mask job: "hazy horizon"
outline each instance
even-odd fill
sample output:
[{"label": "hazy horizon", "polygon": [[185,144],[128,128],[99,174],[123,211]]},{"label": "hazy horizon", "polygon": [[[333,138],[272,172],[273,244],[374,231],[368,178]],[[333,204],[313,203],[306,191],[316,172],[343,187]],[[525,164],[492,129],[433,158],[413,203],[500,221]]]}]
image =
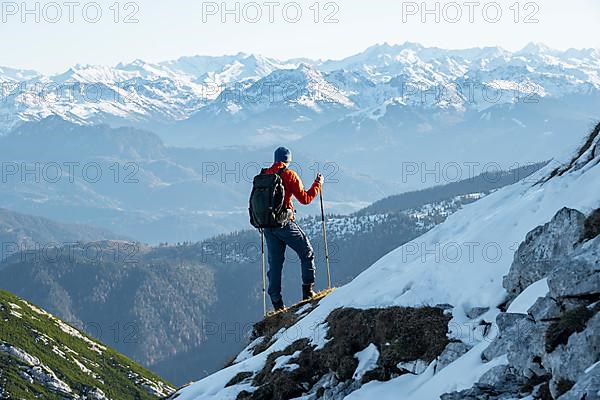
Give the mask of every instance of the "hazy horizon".
[{"label": "hazy horizon", "polygon": [[339,2],[306,0],[277,2],[272,10],[260,2],[195,2],[184,0],[161,3],[144,1],[116,3],[112,0],[79,3],[72,9],[57,3],[43,3],[29,0],[21,3],[4,3],[0,12],[0,34],[11,39],[0,42],[0,65],[15,68],[31,69],[47,74],[58,73],[73,65],[114,65],[140,59],[153,63],[197,54],[216,56],[241,52],[261,55],[282,60],[295,58],[338,59],[357,53],[376,43],[392,43],[417,42],[425,46],[455,49],[490,46],[499,46],[513,52],[532,42],[541,42],[554,49],[563,50],[570,48],[600,48],[600,38],[589,33],[600,17],[600,3],[593,0],[576,0],[566,3],[556,0],[514,2],[509,0],[474,2],[473,9],[457,2],[375,0],[369,3],[353,0]]},{"label": "hazy horizon", "polygon": [[594,47],[577,47],[557,48],[550,46],[543,42],[528,42],[516,49],[509,49],[499,45],[490,44],[488,45],[454,48],[446,47],[430,46],[417,42],[407,41],[399,43],[391,43],[387,41],[374,43],[360,51],[333,58],[312,58],[300,55],[289,58],[278,58],[268,54],[256,53],[242,51],[219,54],[204,54],[200,53],[194,54],[183,54],[175,58],[154,61],[138,58],[127,61],[123,60],[110,64],[96,64],[82,63],[78,62],[67,66],[62,70],[46,73],[40,70],[26,66],[5,64],[0,64],[0,68],[4,67],[23,71],[28,70],[38,72],[49,76],[63,73],[70,68],[77,66],[93,66],[116,67],[120,64],[127,65],[139,60],[152,64],[158,64],[166,62],[175,61],[182,58],[205,57],[232,57],[240,55],[253,56],[259,56],[283,62],[290,62],[304,59],[317,62],[336,61],[345,59],[361,53],[373,47],[378,46],[388,45],[392,47],[399,46],[403,46],[410,43],[420,45],[427,49],[437,49],[445,51],[464,51],[473,49],[498,48],[512,53],[516,53],[524,49],[531,44],[546,47],[552,51],[561,52],[565,52],[569,50],[585,50],[592,49],[600,51],[600,46]]}]

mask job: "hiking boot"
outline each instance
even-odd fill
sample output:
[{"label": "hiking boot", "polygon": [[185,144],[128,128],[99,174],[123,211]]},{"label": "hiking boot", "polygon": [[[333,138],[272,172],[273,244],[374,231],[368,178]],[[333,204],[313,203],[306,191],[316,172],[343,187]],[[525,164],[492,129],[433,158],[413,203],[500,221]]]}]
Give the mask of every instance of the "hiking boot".
[{"label": "hiking boot", "polygon": [[308,300],[314,297],[316,294],[313,290],[314,284],[303,284],[302,287],[302,296],[303,300]]},{"label": "hiking boot", "polygon": [[278,300],[280,301],[274,301],[272,302],[275,313],[276,312],[284,310],[285,308],[284,304],[282,300]]}]

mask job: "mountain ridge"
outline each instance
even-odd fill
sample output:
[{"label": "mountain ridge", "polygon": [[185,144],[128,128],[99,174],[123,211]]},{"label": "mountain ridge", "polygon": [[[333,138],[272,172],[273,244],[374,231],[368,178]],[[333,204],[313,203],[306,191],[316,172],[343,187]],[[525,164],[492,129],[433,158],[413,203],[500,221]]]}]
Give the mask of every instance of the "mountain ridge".
[{"label": "mountain ridge", "polygon": [[4,208],[0,208],[0,243],[2,247],[0,254],[0,260],[4,260],[14,253],[32,249],[47,248],[59,246],[78,241],[89,242],[110,239],[119,239],[124,240],[129,238],[119,235],[104,229],[78,224],[67,224],[40,217],[15,212]]},{"label": "mountain ridge", "polygon": [[93,399],[100,400],[134,398],[139,399],[158,399],[170,394],[175,390],[166,382],[120,354],[87,336],[40,308],[7,292],[0,290],[0,397],[5,398],[34,399],[38,398],[53,399]]},{"label": "mountain ridge", "polygon": [[[515,102],[514,97],[531,95],[559,98],[569,94],[600,90],[600,53],[591,49],[573,49],[552,52],[534,46],[526,47],[520,52],[509,52],[495,47],[458,50],[448,50],[406,43],[401,45],[375,45],[358,54],[338,60],[304,60],[280,61],[256,55],[241,54],[219,57],[196,56],[158,63],[147,63],[140,60],[114,66],[75,66],[63,73],[52,76],[8,73],[1,79],[10,82],[2,87],[3,106],[0,112],[4,116],[0,132],[5,133],[27,120],[38,120],[49,115],[57,115],[80,124],[110,123],[115,126],[128,125],[154,128],[165,138],[178,142],[178,138],[168,135],[168,130],[212,105],[223,91],[232,89],[243,92],[248,86],[277,72],[297,69],[304,64],[323,74],[325,82],[316,94],[301,82],[290,77],[292,83],[307,91],[306,103],[313,103],[329,93],[337,92],[338,99],[346,97],[361,110],[383,104],[396,97],[404,98],[404,102],[436,109],[452,108],[458,111],[472,107],[487,108],[491,104],[481,96],[484,91],[500,91],[503,95],[500,102]],[[343,87],[337,87],[341,82],[331,74],[351,71],[374,87],[366,91],[364,83],[347,81]],[[463,97],[470,95],[457,89],[457,85],[471,82],[476,94],[473,105]],[[309,110],[300,115],[290,115],[285,121],[289,123],[301,117],[309,120],[315,116]],[[256,129],[276,128],[276,124],[265,122]],[[428,94],[434,91],[446,92],[439,100]],[[185,142],[197,146],[202,143],[196,138]]]}]

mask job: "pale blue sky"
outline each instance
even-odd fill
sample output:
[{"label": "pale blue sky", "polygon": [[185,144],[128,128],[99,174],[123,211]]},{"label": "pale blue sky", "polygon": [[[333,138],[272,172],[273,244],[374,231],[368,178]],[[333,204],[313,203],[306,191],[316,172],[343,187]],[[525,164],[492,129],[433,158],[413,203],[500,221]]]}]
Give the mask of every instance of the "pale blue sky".
[{"label": "pale blue sky", "polygon": [[[297,0],[303,13],[299,23],[287,22],[282,15],[283,6],[287,4],[288,18],[294,18],[294,7],[290,1],[281,1],[274,8],[274,23],[269,22],[266,1],[256,1],[263,13],[262,19],[255,23],[245,21],[235,22],[232,14],[224,24],[219,10],[203,23],[203,7],[210,8],[210,2],[183,0],[160,1],[138,0],[137,23],[126,24],[121,21],[133,7],[125,8],[126,0],[119,3],[120,23],[113,22],[115,0],[96,0],[103,13],[99,23],[85,22],[82,14],[83,6],[87,4],[88,18],[94,18],[94,6],[84,0],[74,7],[74,23],[69,22],[68,7],[58,0],[63,16],[57,23],[34,22],[36,13],[43,19],[43,6],[49,2],[41,1],[37,12],[24,15],[20,2],[1,2],[3,9],[0,18],[0,65],[35,69],[48,73],[61,72],[75,63],[113,65],[121,61],[127,62],[139,58],[149,61],[159,61],[197,54],[218,55],[236,53],[240,51],[256,53],[279,58],[307,57],[314,58],[340,58],[363,50],[370,45],[383,42],[398,43],[408,41],[448,48],[499,45],[510,50],[520,49],[529,41],[541,42],[558,49],[573,47],[600,47],[600,39],[596,27],[600,17],[600,2],[596,0],[540,0],[536,2],[509,0],[496,0],[504,14],[498,23],[485,21],[482,6],[492,2],[484,0],[474,10],[474,23],[469,22],[469,8],[460,0],[455,3],[460,5],[464,16],[457,23],[435,22],[432,14],[424,24],[419,10],[403,23],[403,8],[409,11],[411,2],[392,0],[349,0],[337,1],[336,23],[323,23],[324,16],[336,10],[327,1]],[[523,19],[535,10],[535,3],[539,9],[536,14],[537,23],[524,23]],[[520,6],[519,23],[514,22],[515,12],[509,7],[516,3]],[[314,10],[310,6],[316,3],[320,7],[319,23],[314,22]],[[46,6],[46,18],[56,18],[56,8]],[[246,5],[247,16],[254,19],[256,9]],[[456,8],[446,8],[448,18],[455,18]],[[488,18],[494,18],[494,7],[488,6]],[[34,9],[35,1],[27,1],[28,9]],[[228,0],[228,7],[233,8],[235,2]],[[19,10],[12,9],[7,4],[15,4]],[[241,1],[240,14],[243,6],[250,2]],[[440,14],[443,6],[449,1],[441,1]],[[428,0],[429,7],[433,8],[434,1]],[[221,1],[213,3],[220,7]]]}]

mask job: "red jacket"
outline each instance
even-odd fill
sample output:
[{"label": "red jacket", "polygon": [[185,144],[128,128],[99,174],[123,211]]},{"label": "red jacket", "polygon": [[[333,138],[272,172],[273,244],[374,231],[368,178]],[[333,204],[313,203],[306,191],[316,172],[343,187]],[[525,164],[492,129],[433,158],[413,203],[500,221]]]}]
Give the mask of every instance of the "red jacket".
[{"label": "red jacket", "polygon": [[[292,199],[292,195],[302,204],[306,205],[312,202],[312,201],[319,193],[321,189],[321,183],[315,180],[309,190],[305,191],[303,183],[297,173],[287,168],[285,171],[281,173],[281,176],[285,190],[284,204],[287,209],[294,210]],[[264,172],[273,174],[278,172],[285,166],[283,162],[276,162]]]}]

